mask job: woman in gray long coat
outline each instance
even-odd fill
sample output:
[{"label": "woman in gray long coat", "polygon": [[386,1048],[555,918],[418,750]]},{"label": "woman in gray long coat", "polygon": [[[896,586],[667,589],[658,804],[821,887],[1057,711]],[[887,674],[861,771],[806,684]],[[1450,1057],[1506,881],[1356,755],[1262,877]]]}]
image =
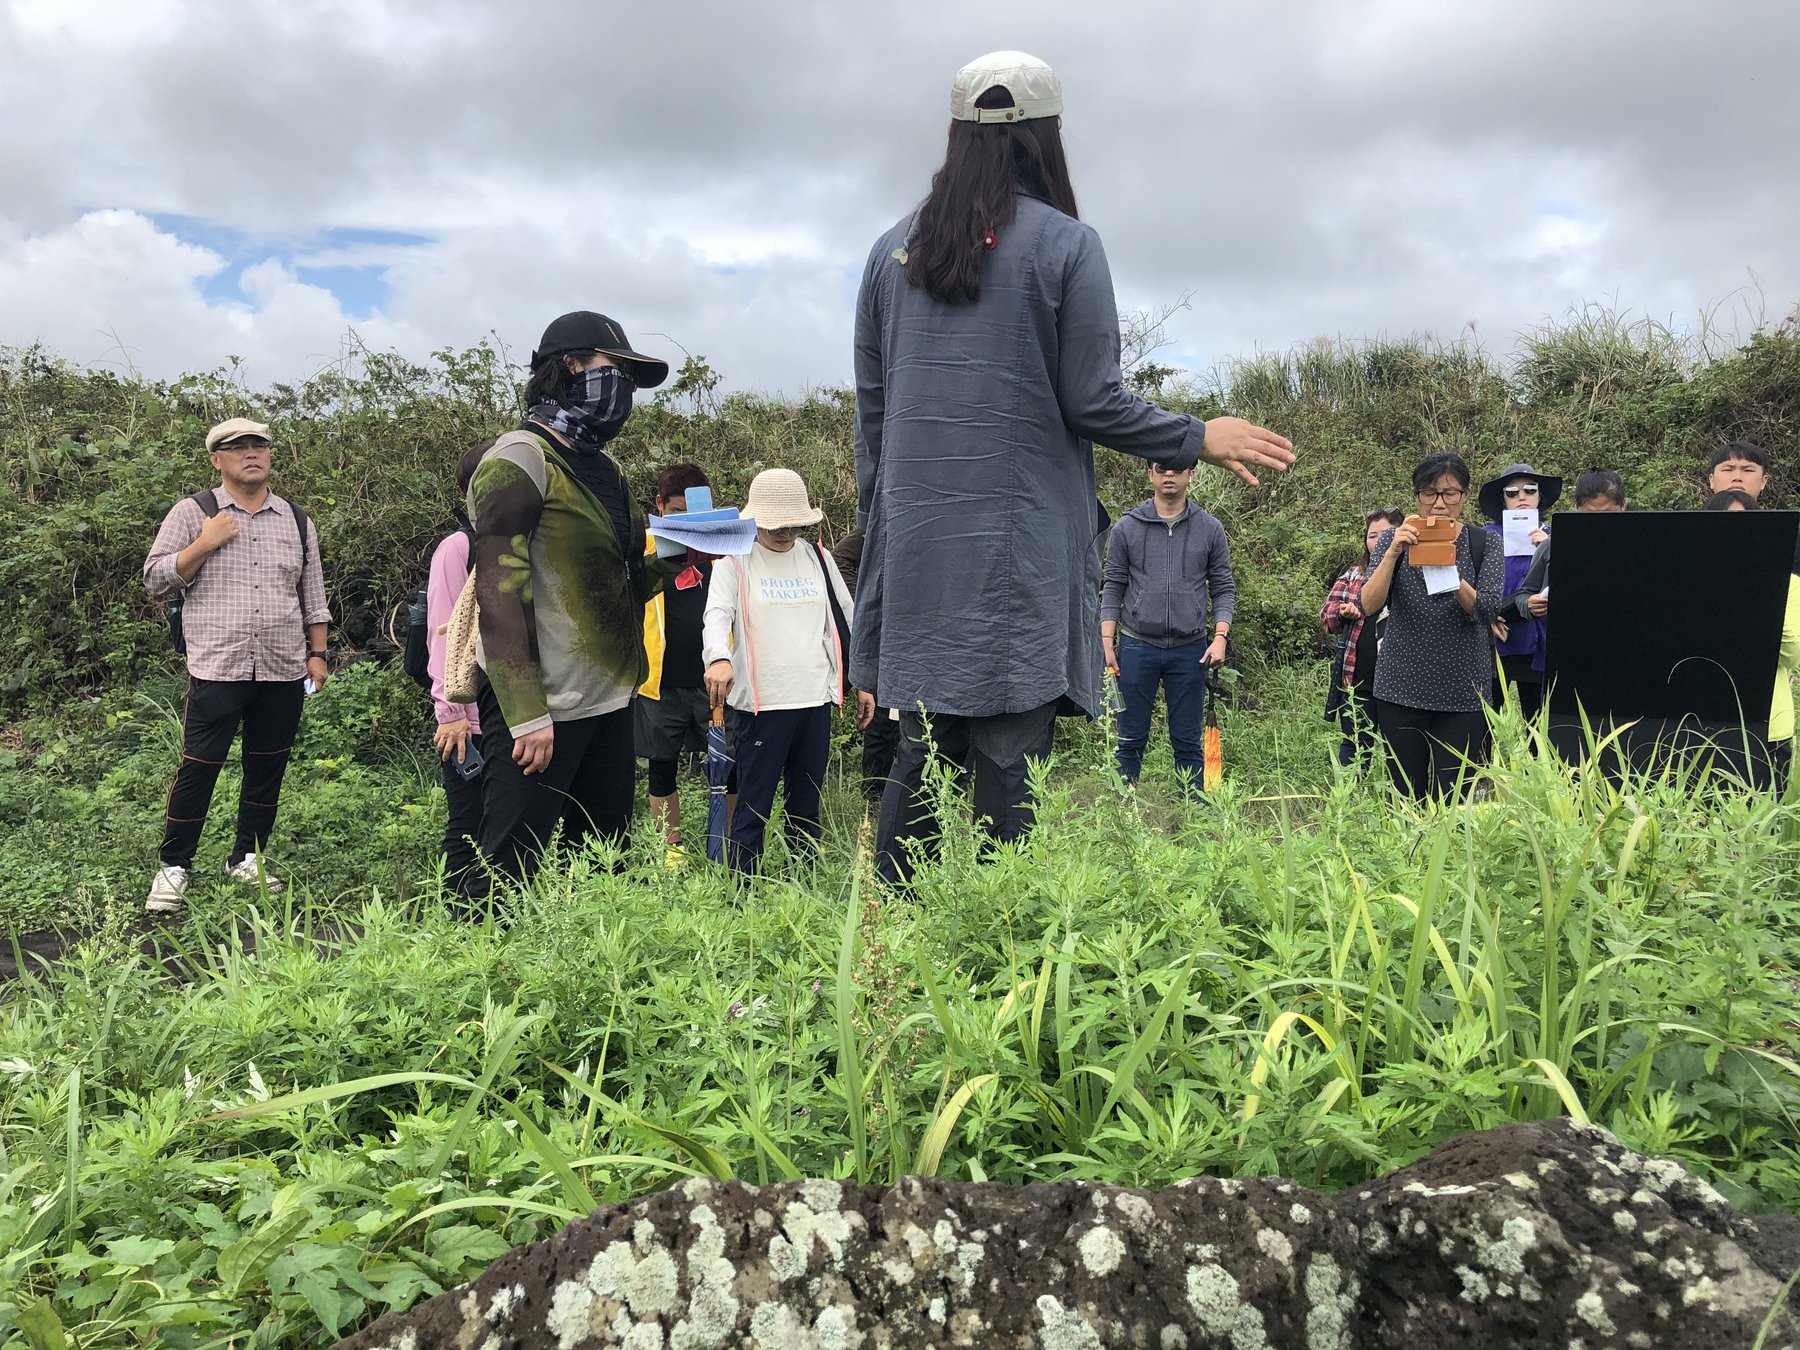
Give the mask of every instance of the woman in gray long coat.
[{"label": "woman in gray long coat", "polygon": [[1205,460],[1255,483],[1250,465],[1284,469],[1293,457],[1287,440],[1235,417],[1204,422],[1159,408],[1123,388],[1117,314],[1107,261],[1095,231],[1079,221],[1060,138],[1061,86],[1047,64],[1020,53],[1001,51],[964,67],[953,86],[948,154],[922,207],[876,241],[862,279],[855,324],[859,522],[866,530],[851,681],[902,712],[902,743],[880,814],[880,868],[891,880],[909,874],[906,844],[927,832],[930,815],[918,792],[926,756],[920,707],[940,752],[974,769],[975,813],[998,839],[1016,838],[1031,822],[1026,760],[1047,753],[1057,713],[1100,713],[1100,655],[1097,598],[1101,558],[1092,443],[1182,468]]}]

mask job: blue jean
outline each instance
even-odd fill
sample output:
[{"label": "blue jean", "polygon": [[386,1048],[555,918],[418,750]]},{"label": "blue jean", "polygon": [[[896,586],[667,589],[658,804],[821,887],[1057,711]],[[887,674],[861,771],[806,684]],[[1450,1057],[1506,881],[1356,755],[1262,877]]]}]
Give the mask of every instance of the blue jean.
[{"label": "blue jean", "polygon": [[1154,703],[1159,684],[1165,693],[1169,734],[1177,773],[1188,775],[1188,792],[1198,794],[1203,784],[1203,742],[1209,669],[1203,658],[1209,644],[1205,638],[1165,649],[1121,633],[1116,646],[1119,669],[1118,683],[1123,705],[1118,721],[1117,767],[1123,779],[1134,784],[1138,778],[1149,737]]}]

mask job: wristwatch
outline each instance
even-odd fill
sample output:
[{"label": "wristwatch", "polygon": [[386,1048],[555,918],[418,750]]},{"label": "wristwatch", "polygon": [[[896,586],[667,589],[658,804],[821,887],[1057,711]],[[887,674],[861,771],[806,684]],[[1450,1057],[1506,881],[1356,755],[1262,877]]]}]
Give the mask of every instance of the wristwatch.
[{"label": "wristwatch", "polygon": [[329,668],[332,663],[332,652],[328,649],[317,649],[307,651],[307,658],[309,661],[314,659],[323,660]]}]

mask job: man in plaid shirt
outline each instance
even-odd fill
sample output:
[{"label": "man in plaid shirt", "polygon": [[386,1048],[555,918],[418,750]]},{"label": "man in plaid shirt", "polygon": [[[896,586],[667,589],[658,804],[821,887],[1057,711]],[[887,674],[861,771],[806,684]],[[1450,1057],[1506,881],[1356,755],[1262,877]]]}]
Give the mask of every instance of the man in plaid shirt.
[{"label": "man in plaid shirt", "polygon": [[280,789],[298,725],[307,684],[319,688],[329,679],[328,621],[316,531],[287,501],[268,490],[271,445],[268,426],[236,417],[211,428],[205,445],[222,482],[209,496],[218,509],[209,515],[198,497],[184,498],[165,517],[144,566],[145,585],[158,600],[179,601],[188,667],[182,758],[168,799],[160,865],[145,904],[150,912],[177,912],[183,904],[191,868],[218,775],[241,724],[243,735],[243,771],[235,842],[226,862],[227,876],[278,891],[283,884],[263,866],[262,853],[275,819]]}]

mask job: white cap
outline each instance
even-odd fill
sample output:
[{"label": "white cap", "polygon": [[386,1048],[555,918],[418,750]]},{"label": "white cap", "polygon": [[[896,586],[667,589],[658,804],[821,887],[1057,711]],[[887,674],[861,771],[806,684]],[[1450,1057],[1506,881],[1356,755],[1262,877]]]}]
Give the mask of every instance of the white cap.
[{"label": "white cap", "polygon": [[[953,82],[951,109],[952,119],[985,123],[1002,123],[1060,115],[1063,107],[1060,81],[1050,66],[1039,59],[1019,51],[998,51],[982,56],[961,69]],[[1003,87],[1012,95],[1013,107],[977,108],[976,99],[995,86]]]},{"label": "white cap", "polygon": [[238,417],[218,423],[210,429],[205,440],[206,450],[210,453],[223,444],[242,438],[256,438],[267,442],[271,441],[270,428],[266,425],[246,418]]}]

